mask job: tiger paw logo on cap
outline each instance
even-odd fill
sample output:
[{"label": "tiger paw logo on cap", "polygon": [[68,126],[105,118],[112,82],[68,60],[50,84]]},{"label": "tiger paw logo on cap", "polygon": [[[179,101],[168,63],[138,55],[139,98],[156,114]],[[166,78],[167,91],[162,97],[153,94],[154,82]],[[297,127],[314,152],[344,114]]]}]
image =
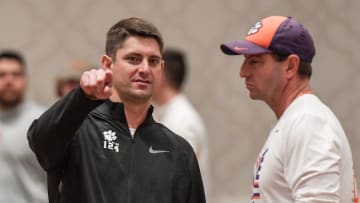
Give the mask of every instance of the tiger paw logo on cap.
[{"label": "tiger paw logo on cap", "polygon": [[254,34],[258,32],[259,32],[259,30],[262,26],[262,24],[260,20],[259,22],[258,22],[253,26],[252,26],[248,32],[247,36],[248,35]]},{"label": "tiger paw logo on cap", "polygon": [[277,31],[280,26],[287,18],[288,17],[278,16],[273,16],[271,17],[262,19],[262,20],[257,23],[251,28],[249,32],[253,29],[254,29],[253,33],[249,35],[249,33],[245,38],[245,39],[255,44],[264,48],[269,48],[270,45]]},{"label": "tiger paw logo on cap", "polygon": [[315,53],[315,47],[311,35],[304,26],[291,17],[281,16],[270,16],[262,19],[253,26],[250,29],[244,39],[221,44],[220,47],[224,54],[235,55],[246,54],[250,55],[263,54],[275,52],[281,55],[287,55],[294,54],[298,55],[301,60],[305,62],[311,63]]}]

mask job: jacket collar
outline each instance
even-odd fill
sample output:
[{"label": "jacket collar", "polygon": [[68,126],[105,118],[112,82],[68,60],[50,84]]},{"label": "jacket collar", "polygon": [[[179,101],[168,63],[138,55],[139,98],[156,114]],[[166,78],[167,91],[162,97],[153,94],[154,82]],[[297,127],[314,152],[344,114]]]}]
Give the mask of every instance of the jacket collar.
[{"label": "jacket collar", "polygon": [[[99,115],[107,117],[105,118],[119,120],[122,122],[127,123],[124,110],[124,104],[120,102],[112,102],[112,101],[108,99],[93,112]],[[154,107],[151,105],[148,110],[148,112],[143,124],[146,124],[151,122],[153,123],[154,121],[152,115]]]}]

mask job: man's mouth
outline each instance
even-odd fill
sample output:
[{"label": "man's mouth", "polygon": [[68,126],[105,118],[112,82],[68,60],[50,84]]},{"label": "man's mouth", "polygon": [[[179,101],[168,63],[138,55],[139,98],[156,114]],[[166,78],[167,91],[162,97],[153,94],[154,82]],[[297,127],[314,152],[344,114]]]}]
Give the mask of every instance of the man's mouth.
[{"label": "man's mouth", "polygon": [[250,82],[249,82],[245,82],[245,84],[248,90],[249,89],[253,86]]},{"label": "man's mouth", "polygon": [[150,84],[152,83],[148,80],[140,79],[135,79],[134,81],[135,83],[144,84]]}]

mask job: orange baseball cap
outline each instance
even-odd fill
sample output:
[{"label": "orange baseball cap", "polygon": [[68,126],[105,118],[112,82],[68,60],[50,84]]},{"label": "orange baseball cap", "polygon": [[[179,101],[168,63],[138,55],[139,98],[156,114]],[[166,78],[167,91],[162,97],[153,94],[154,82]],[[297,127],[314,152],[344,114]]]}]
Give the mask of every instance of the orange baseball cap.
[{"label": "orange baseball cap", "polygon": [[311,63],[315,53],[315,47],[312,38],[309,33],[302,24],[299,23],[291,17],[277,16],[271,16],[264,18],[251,27],[248,33],[243,40],[226,43],[222,43],[220,47],[224,54],[233,55],[239,55],[243,54],[254,55],[274,52],[281,55],[297,54],[301,60]]}]

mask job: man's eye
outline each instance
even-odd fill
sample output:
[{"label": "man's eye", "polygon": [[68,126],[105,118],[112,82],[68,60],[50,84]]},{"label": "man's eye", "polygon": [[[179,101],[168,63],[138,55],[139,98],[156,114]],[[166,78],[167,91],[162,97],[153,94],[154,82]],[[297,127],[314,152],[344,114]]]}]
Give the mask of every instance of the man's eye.
[{"label": "man's eye", "polygon": [[131,56],[127,58],[129,59],[128,60],[133,62],[137,62],[141,60],[140,59],[139,57]]},{"label": "man's eye", "polygon": [[158,59],[150,59],[150,63],[154,65],[156,65],[160,63],[160,60]]},{"label": "man's eye", "polygon": [[130,62],[128,63],[136,64],[141,63],[142,59],[141,57],[133,56],[129,56],[125,59],[128,61]]},{"label": "man's eye", "polygon": [[5,73],[3,72],[1,73],[0,74],[0,78],[4,78],[10,76],[16,78],[17,78],[21,77],[25,74],[21,72]]},{"label": "man's eye", "polygon": [[257,60],[252,60],[251,59],[250,64],[255,65],[259,63],[259,61]]}]

